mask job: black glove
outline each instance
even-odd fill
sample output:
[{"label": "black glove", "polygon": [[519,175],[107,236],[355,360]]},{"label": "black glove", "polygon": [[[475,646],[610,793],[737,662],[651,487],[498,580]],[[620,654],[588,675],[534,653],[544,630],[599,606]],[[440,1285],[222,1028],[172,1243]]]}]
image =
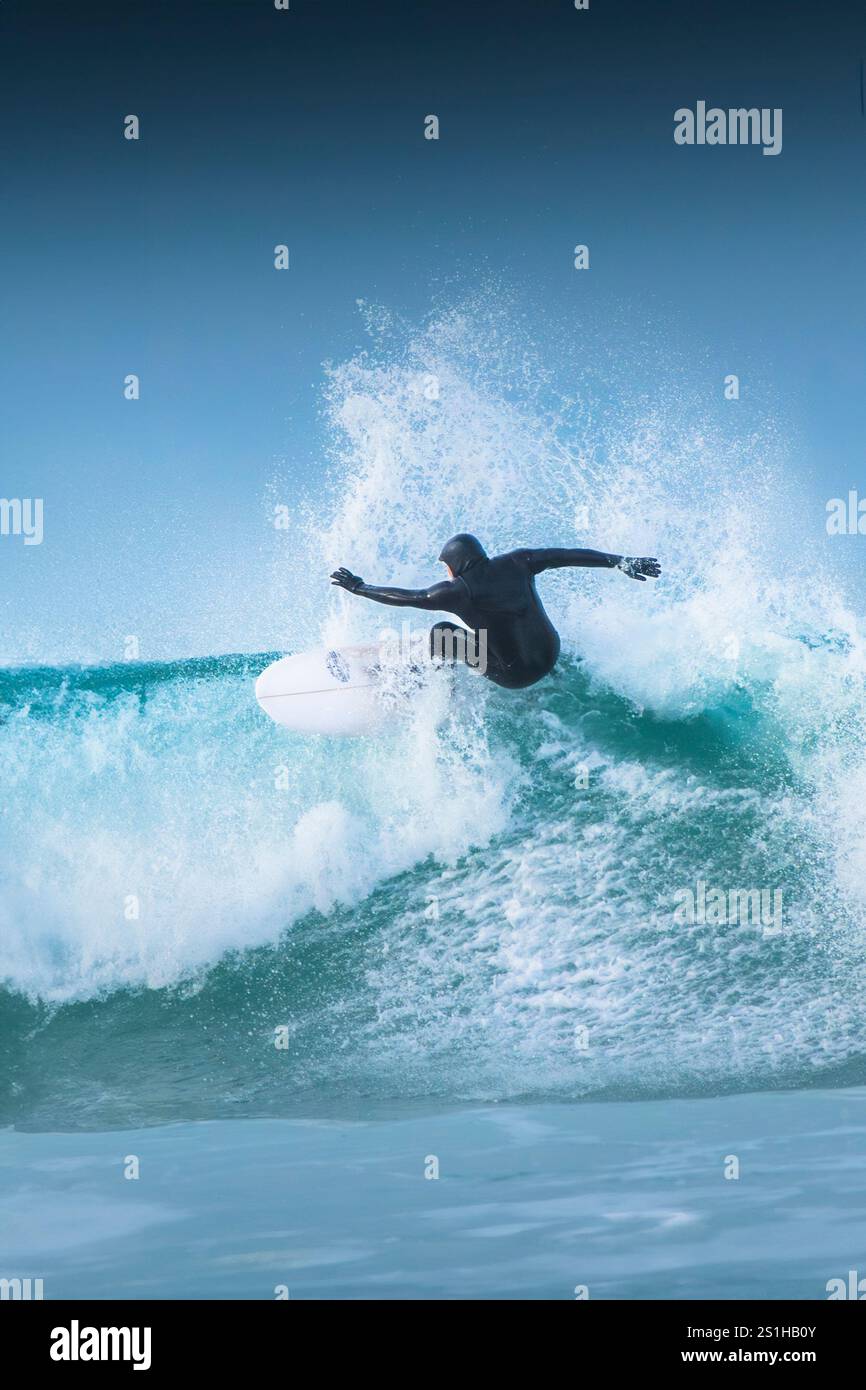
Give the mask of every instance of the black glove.
[{"label": "black glove", "polygon": [[365,583],[362,578],[353,574],[346,567],[340,567],[330,575],[332,584],[336,586],[341,587],[355,594]]},{"label": "black glove", "polygon": [[631,578],[644,583],[647,577],[658,578],[661,571],[659,561],[654,558],[643,558],[623,556],[618,563],[618,567]]}]

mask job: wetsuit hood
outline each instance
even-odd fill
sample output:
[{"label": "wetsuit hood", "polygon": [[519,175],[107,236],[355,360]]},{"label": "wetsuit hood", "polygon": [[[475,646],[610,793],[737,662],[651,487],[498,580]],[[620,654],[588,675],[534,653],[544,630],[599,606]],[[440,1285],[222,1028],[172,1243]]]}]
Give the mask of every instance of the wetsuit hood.
[{"label": "wetsuit hood", "polygon": [[455,577],[461,577],[468,568],[479,561],[487,559],[486,553],[478,538],[468,533],[461,533],[452,537],[445,543],[439,556],[439,560],[447,564]]},{"label": "wetsuit hood", "polygon": [[526,575],[520,568],[508,563],[508,557],[489,558],[477,538],[470,534],[462,533],[453,537],[445,544],[439,558],[449,565],[455,578],[461,581],[478,613],[507,613],[516,615],[526,609],[529,593],[529,588]]}]

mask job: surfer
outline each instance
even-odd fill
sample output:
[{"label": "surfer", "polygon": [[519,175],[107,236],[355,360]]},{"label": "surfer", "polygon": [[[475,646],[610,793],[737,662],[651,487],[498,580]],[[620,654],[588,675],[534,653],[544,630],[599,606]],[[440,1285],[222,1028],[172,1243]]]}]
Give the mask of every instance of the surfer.
[{"label": "surfer", "polygon": [[480,633],[487,652],[485,675],[497,685],[517,690],[536,683],[552,670],[560,651],[560,639],[541,602],[535,586],[535,576],[547,569],[573,566],[619,569],[629,577],[642,582],[661,574],[657,559],[628,557],[586,549],[520,549],[489,558],[477,537],[463,532],[446,541],[439,557],[448,570],[449,578],[420,591],[370,585],[342,566],[330,575],[333,584],[384,605],[442,611],[455,615],[466,627],[440,621],[431,630],[431,656],[441,656],[444,648],[462,645],[466,664],[477,664],[466,655],[468,627],[477,653]]}]

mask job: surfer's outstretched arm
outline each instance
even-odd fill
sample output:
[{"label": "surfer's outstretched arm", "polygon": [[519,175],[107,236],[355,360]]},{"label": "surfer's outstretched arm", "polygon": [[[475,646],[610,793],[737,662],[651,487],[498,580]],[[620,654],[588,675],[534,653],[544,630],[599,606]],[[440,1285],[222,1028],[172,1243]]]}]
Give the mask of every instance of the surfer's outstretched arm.
[{"label": "surfer's outstretched arm", "polygon": [[550,568],[572,567],[619,568],[631,578],[644,582],[648,577],[657,578],[660,574],[660,566],[657,559],[650,557],[630,557],[587,549],[548,548],[518,552],[525,558],[531,572],[536,574]]},{"label": "surfer's outstretched arm", "polygon": [[343,566],[331,574],[332,584],[387,606],[410,607],[429,610],[452,611],[451,600],[456,586],[450,581],[438,583],[425,590],[409,590],[386,586],[367,585],[359,576],[354,575]]}]

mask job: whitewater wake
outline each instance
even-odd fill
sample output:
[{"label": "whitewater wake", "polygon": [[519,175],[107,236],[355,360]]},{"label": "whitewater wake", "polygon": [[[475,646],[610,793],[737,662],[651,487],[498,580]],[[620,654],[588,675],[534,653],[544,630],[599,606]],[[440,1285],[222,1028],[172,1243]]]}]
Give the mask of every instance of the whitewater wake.
[{"label": "whitewater wake", "polygon": [[[131,1100],[118,1101],[128,1025],[182,1053],[195,1037],[209,1061],[189,1093],[206,1114],[242,1099],[263,1114],[326,1096],[501,1098],[505,1096],[676,1093],[856,1076],[866,1052],[859,1002],[864,981],[864,636],[859,615],[777,518],[798,516],[795,479],[772,423],[742,439],[733,425],[700,412],[681,381],[647,401],[599,400],[597,384],[574,371],[568,392],[523,343],[506,310],[481,303],[444,313],[418,332],[380,323],[370,352],[330,370],[326,395],[332,468],[292,538],[297,582],[308,586],[285,648],[376,638],[388,613],[325,587],[320,577],[343,563],[373,582],[416,585],[436,578],[436,554],[449,533],[469,528],[493,551],[520,545],[581,545],[662,558],[662,582],[636,585],[618,573],[564,572],[541,577],[541,593],[564,638],[562,667],[539,687],[516,693],[432,681],[412,720],[387,740],[315,741],[272,727],[252,701],[252,680],[272,654],[162,664],[0,671],[0,746],[3,768],[0,1022],[22,1106],[35,1053],[62,1029],[70,1064],[64,1084],[89,1114],[163,1118],[173,1112],[151,1050],[128,1055]],[[684,925],[673,918],[676,895],[702,881],[726,890],[782,889],[784,928],[770,935],[754,922]],[[83,1058],[84,1028],[99,1023],[107,1059]],[[293,1041],[280,1059],[272,1035],[285,1024]]]}]

